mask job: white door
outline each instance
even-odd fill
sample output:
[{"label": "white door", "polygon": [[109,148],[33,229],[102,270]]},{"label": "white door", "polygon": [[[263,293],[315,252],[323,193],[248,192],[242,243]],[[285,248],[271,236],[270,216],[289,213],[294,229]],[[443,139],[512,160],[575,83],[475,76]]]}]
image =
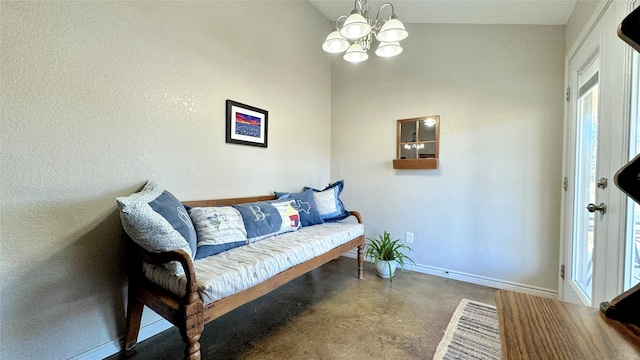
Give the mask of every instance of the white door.
[{"label": "white door", "polygon": [[615,107],[619,105],[622,70],[618,68],[620,55],[617,46],[623,43],[616,36],[616,7],[609,2],[595,25],[568,60],[568,98],[565,127],[565,143],[562,226],[561,271],[562,278],[559,284],[559,296],[561,300],[597,307],[600,302],[609,299],[621,289],[623,260],[621,240],[617,237],[618,225],[623,217],[620,210],[621,197],[612,180],[618,164],[616,158],[623,150],[619,139],[622,119],[614,119],[620,113]]}]

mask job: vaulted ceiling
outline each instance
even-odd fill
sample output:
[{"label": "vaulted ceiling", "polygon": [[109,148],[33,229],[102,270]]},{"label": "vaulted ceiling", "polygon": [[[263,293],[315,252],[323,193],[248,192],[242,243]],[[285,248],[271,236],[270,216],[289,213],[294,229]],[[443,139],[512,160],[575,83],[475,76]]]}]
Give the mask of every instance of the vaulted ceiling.
[{"label": "vaulted ceiling", "polygon": [[[381,1],[373,0],[368,2],[371,8],[370,15],[375,18],[377,10],[386,2],[392,3],[400,20],[405,23],[442,23],[465,24],[517,24],[540,25],[565,25],[576,1],[577,0],[395,0]],[[354,0],[308,0],[330,20],[334,21],[341,15],[349,15],[354,6]],[[388,17],[390,13],[389,9],[384,9],[380,16]]]}]

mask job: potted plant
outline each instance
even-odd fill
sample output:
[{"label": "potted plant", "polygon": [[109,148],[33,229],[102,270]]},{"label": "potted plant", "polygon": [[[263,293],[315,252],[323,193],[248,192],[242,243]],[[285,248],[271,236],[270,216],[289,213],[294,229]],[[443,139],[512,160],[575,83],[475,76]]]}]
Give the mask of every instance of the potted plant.
[{"label": "potted plant", "polygon": [[371,238],[366,238],[370,241],[365,252],[365,256],[373,260],[376,267],[377,275],[384,278],[389,278],[390,283],[397,267],[398,263],[403,271],[405,260],[409,260],[411,263],[416,264],[413,260],[402,252],[401,250],[405,249],[409,251],[413,251],[410,247],[400,242],[400,239],[392,239],[390,234],[384,230],[384,235],[379,235],[379,239]]}]

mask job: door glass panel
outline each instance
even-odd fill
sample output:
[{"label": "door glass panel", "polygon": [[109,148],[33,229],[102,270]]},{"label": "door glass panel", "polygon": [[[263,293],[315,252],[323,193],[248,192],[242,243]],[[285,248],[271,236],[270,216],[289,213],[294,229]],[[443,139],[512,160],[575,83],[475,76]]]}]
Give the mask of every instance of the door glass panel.
[{"label": "door glass panel", "polygon": [[627,285],[625,287],[625,291],[634,286],[640,282],[640,205],[631,200],[629,205],[631,217],[629,229],[628,243],[631,243],[631,250],[629,253],[631,256],[629,260],[631,267],[631,275]]},{"label": "door glass panel", "polygon": [[[593,254],[595,231],[595,213],[588,212],[585,208],[590,202],[596,204],[596,181],[598,138],[598,73],[588,69],[580,74],[580,87],[578,96],[577,123],[578,127],[576,156],[576,174],[574,220],[573,259],[572,279],[579,292],[584,298],[585,302],[590,304],[592,296]],[[594,58],[590,65],[597,64]]]},{"label": "door glass panel", "polygon": [[[624,290],[631,288],[640,282],[640,205],[629,198],[627,209],[626,253],[625,276]],[[631,89],[630,133],[629,151],[630,159],[634,158],[640,151],[640,118],[639,114],[640,98],[640,90],[639,86],[640,80],[640,69],[638,52],[634,52],[633,59]]]}]

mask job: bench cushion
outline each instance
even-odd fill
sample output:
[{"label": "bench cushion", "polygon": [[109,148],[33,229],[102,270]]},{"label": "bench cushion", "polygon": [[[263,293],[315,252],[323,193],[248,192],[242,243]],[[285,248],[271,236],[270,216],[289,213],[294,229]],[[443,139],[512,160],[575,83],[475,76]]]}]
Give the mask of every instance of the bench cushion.
[{"label": "bench cushion", "polygon": [[[199,290],[205,305],[247,289],[258,284],[279,273],[313,258],[364,234],[364,228],[363,224],[344,222],[335,222],[305,227],[295,232],[285,233],[215,255],[194,261],[194,266]],[[163,267],[148,264],[144,264],[143,269],[145,276],[158,285],[180,296],[184,296],[186,281],[184,274],[176,275],[172,274]]]}]

